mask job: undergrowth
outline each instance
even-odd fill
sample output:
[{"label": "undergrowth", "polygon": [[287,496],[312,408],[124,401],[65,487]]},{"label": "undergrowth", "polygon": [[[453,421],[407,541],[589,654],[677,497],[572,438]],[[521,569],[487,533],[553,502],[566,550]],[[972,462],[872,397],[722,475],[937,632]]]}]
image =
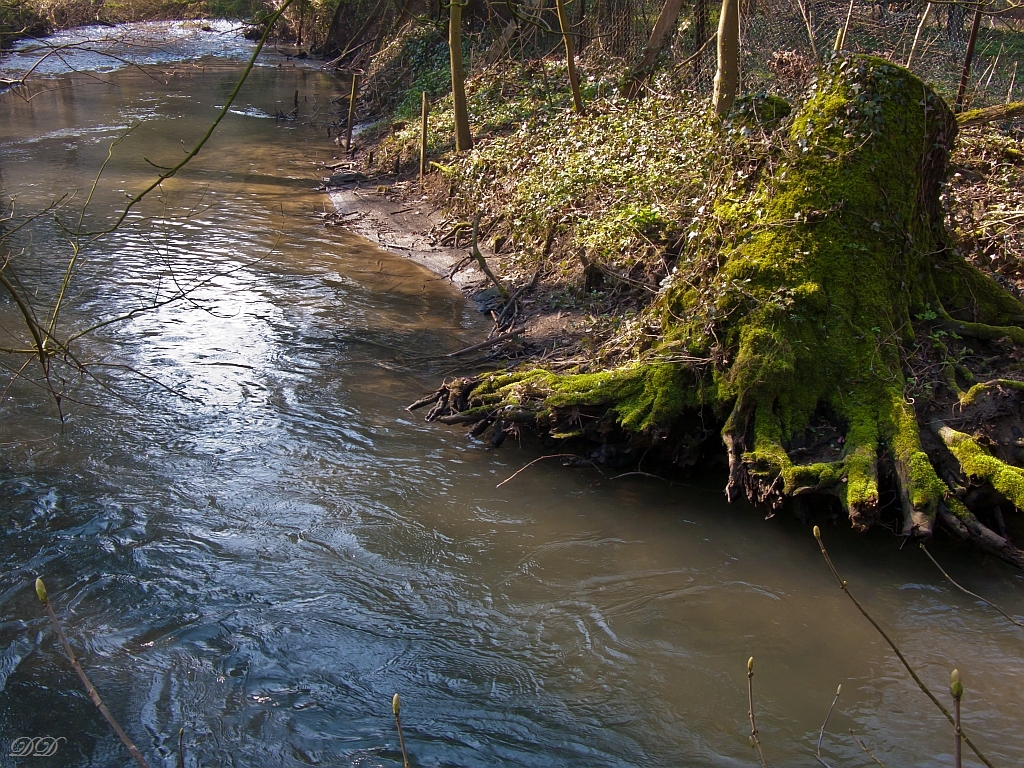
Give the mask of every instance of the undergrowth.
[{"label": "undergrowth", "polygon": [[[436,161],[430,184],[453,216],[469,219],[483,211],[486,234],[501,247],[506,273],[530,274],[538,268],[573,289],[584,304],[597,311],[614,305],[621,313],[623,300],[640,310],[668,284],[678,262],[693,265],[712,257],[728,225],[723,204],[746,197],[764,168],[781,149],[778,127],[784,124],[790,106],[780,99],[759,94],[740,100],[731,119],[723,123],[687,98],[662,96],[634,102],[620,98],[617,71],[587,65],[583,85],[587,114],[573,113],[562,60],[545,59],[505,65],[474,76],[466,83],[470,114],[477,138],[474,151],[455,156],[453,142],[454,118],[450,96],[433,103],[427,139],[428,154]],[[382,143],[378,154],[382,167],[390,167],[397,152],[410,164],[418,159],[419,121],[410,119]],[[615,357],[635,343],[643,345],[643,329],[635,322],[630,344],[623,344],[621,322],[607,325],[616,331]]]}]

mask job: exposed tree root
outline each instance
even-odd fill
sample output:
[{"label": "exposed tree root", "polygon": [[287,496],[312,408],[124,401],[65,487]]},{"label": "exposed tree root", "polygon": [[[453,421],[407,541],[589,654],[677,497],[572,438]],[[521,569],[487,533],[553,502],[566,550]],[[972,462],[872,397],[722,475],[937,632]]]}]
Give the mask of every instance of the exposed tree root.
[{"label": "exposed tree root", "polygon": [[716,229],[686,239],[673,273],[641,316],[646,341],[623,340],[623,345],[640,351],[631,362],[598,372],[556,373],[538,368],[453,380],[415,406],[433,405],[427,419],[472,425],[471,433],[498,441],[511,429],[527,426],[550,439],[582,438],[598,444],[600,456],[640,455],[654,449],[680,465],[691,464],[714,447],[710,436],[719,429],[729,463],[728,499],[745,498],[774,512],[789,499],[817,495],[837,498],[855,530],[867,530],[888,513],[885,498],[898,498],[903,535],[924,538],[934,535],[936,524],[1021,568],[1024,554],[982,522],[993,497],[1024,507],[1024,471],[986,452],[972,435],[952,429],[987,391],[1024,392],[1024,383],[999,377],[977,384],[969,368],[947,356],[936,365],[953,399],[944,405],[909,396],[919,377],[910,370],[910,349],[968,337],[997,350],[1024,344],[1024,304],[961,258],[949,244],[938,196],[957,122],[942,99],[906,70],[876,58],[841,59],[819,76],[815,91],[789,123],[788,142],[745,199],[719,203]]}]

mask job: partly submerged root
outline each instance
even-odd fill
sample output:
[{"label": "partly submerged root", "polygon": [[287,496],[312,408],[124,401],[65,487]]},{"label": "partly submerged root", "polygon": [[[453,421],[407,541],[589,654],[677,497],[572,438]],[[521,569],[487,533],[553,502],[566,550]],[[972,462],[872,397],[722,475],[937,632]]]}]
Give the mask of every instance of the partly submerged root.
[{"label": "partly submerged root", "polygon": [[[981,522],[937,474],[927,453],[922,449],[915,411],[898,390],[890,391],[889,409],[847,425],[843,450],[837,459],[797,464],[785,446],[780,423],[770,407],[736,402],[720,433],[731,463],[726,493],[731,500],[744,497],[774,514],[787,499],[812,495],[836,497],[843,505],[855,530],[865,530],[880,520],[879,463],[882,453],[891,457],[904,519],[904,536],[931,537],[937,520],[954,535],[1024,570],[1024,552]],[[660,441],[650,428],[626,429],[627,419],[637,419],[641,402],[649,415],[657,399],[636,368],[616,370],[608,375],[559,375],[539,370],[456,379],[409,407],[433,406],[426,418],[444,423],[468,425],[474,438],[487,436],[495,447],[522,426],[557,439],[584,438],[603,443],[635,441],[623,451],[635,455],[656,445],[671,452],[673,444],[686,436],[680,431]],[[1024,471],[989,455],[974,438],[935,420],[929,425],[969,477],[984,481],[1020,508],[1024,502]],[[691,392],[686,402],[697,404],[700,398]],[[711,431],[705,431],[698,439],[701,443]],[[703,414],[714,420],[713,414],[705,408]]]},{"label": "partly submerged root", "polygon": [[948,529],[965,541],[971,542],[983,550],[1024,571],[1024,552],[1011,544],[1005,537],[1001,536],[980,522],[976,517],[964,504],[953,496],[938,505],[938,517]]},{"label": "partly submerged root", "polygon": [[913,406],[906,402],[901,391],[891,389],[887,398],[887,409],[883,417],[889,429],[886,441],[890,449],[898,482],[898,490],[904,514],[904,535],[931,536],[939,505],[949,489],[936,473],[927,454],[921,446],[919,429]]},{"label": "partly submerged root", "polygon": [[1018,510],[1024,509],[1024,470],[1010,465],[991,455],[970,435],[954,430],[937,419],[930,424],[931,428],[954,456],[965,474],[969,477],[989,482],[995,490],[1016,506]]},{"label": "partly submerged root", "polygon": [[[427,419],[468,425],[471,435],[497,443],[518,426],[528,426],[546,439],[582,438],[600,444],[601,455],[640,457],[653,448],[668,460],[690,463],[719,426],[729,462],[728,499],[743,497],[776,511],[787,499],[813,495],[837,497],[856,530],[866,530],[880,521],[890,487],[900,502],[904,536],[930,537],[938,519],[957,534],[1019,566],[1017,550],[984,526],[954,493],[960,479],[942,480],[936,467],[957,475],[949,455],[925,428],[923,445],[919,415],[970,404],[989,388],[1024,389],[1024,383],[996,380],[980,384],[956,355],[943,354],[936,369],[945,377],[915,404],[909,395],[925,390],[911,367],[907,345],[929,325],[931,350],[943,333],[992,341],[974,346],[1024,345],[1024,304],[959,256],[945,231],[939,194],[956,120],[941,98],[906,70],[877,59],[840,57],[819,77],[813,93],[788,125],[785,150],[755,174],[749,190],[709,202],[715,226],[695,226],[673,248],[674,269],[633,322],[622,326],[616,361],[635,353],[633,361],[610,370],[565,374],[537,368],[452,380],[416,405],[431,406]],[[989,456],[974,442],[951,438],[945,442],[969,476],[982,478],[1019,505],[1024,501],[1024,473]],[[982,515],[982,492],[991,496],[987,486],[962,497]]]}]

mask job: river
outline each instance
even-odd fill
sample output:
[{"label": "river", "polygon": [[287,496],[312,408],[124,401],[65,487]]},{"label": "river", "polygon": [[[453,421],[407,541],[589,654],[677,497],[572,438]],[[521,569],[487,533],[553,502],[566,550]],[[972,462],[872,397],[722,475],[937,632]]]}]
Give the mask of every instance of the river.
[{"label": "river", "polygon": [[[831,767],[871,764],[847,732],[851,729],[889,766],[951,765],[952,731],[875,632],[834,585],[807,527],[783,514],[768,522],[755,509],[724,503],[719,476],[670,485],[647,478],[607,479],[595,472],[542,461],[499,488],[498,483],[541,454],[527,442],[489,451],[457,429],[426,423],[403,407],[455,370],[444,354],[482,339],[487,324],[459,293],[426,270],[340,229],[322,227],[319,161],[338,154],[325,129],[330,100],[344,96],[345,84],[311,67],[271,55],[253,73],[234,108],[194,162],[132,213],[123,228],[86,246],[60,319],[65,335],[102,319],[143,311],[84,336],[76,348],[94,378],[62,365],[64,424],[51,397],[22,379],[0,404],[0,765],[129,766],[130,758],[86,697],[34,595],[33,579],[44,576],[58,614],[101,694],[154,766],[175,766],[178,728],[185,727],[186,766],[400,766],[390,701],[401,692],[406,743],[415,766],[751,766],[745,661],[755,655],[754,694],[761,740],[771,765],[813,765],[818,732],[838,684],[844,686],[821,751]],[[176,42],[150,46],[133,68],[92,53],[32,80],[29,95],[0,94],[0,186],[23,216],[68,193],[56,214],[72,229],[112,141],[138,124],[114,149],[84,218],[84,228],[101,228],[164,165],[176,163],[209,125],[238,76],[250,45],[221,24],[206,32],[174,26]],[[945,702],[952,666],[963,674],[965,730],[998,766],[1024,764],[1024,631],[952,588],[918,550],[882,529],[863,536],[825,525],[824,538],[851,587]],[[13,267],[42,308],[51,300],[70,251],[49,214],[7,239]],[[953,575],[1019,617],[1024,612],[1022,575],[980,555],[938,542],[931,549]],[[62,738],[55,756],[17,759],[7,753],[18,736]],[[13,301],[0,297],[0,346],[23,335]],[[292,108],[296,90],[301,98],[298,120],[274,119]]]}]

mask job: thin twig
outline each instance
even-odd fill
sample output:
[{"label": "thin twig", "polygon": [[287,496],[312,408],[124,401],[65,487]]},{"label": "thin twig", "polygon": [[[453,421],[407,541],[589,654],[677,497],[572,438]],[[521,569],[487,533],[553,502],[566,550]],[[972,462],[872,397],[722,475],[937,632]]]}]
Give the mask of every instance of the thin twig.
[{"label": "thin twig", "polygon": [[394,694],[392,703],[394,716],[398,733],[400,746],[403,758],[403,764],[404,768],[410,768],[410,765],[405,746],[400,717],[400,709],[401,707],[399,693]]},{"label": "thin twig", "polygon": [[44,605],[46,611],[58,635],[66,654],[84,686],[90,698],[118,736],[141,768],[150,768],[149,764],[135,745],[117,722],[102,700],[97,690],[87,675],[76,657],[47,597],[47,593],[41,579],[37,579],[36,586],[37,594]]},{"label": "thin twig", "polygon": [[[820,527],[814,526],[813,532],[827,565],[842,589],[862,614],[872,625],[892,649],[905,668],[919,687],[943,714],[952,725],[956,725],[953,717],[924,683],[909,663],[899,648],[895,643],[852,594],[846,581],[841,578],[831,560],[821,538]],[[995,768],[992,764],[964,733],[963,739],[982,762],[989,768]]]},{"label": "thin twig", "polygon": [[523,332],[525,328],[518,328],[484,341],[445,355],[445,357],[456,357],[489,347],[514,338]]},{"label": "thin twig", "polygon": [[555,454],[542,456],[528,463],[518,470],[512,475],[503,481],[497,484],[496,488],[501,487],[512,480],[521,473],[535,464],[546,459],[557,458],[573,458],[589,464],[599,471],[600,474],[604,475],[594,462],[576,454],[566,453],[562,454]]},{"label": "thin twig", "polygon": [[1019,622],[993,603],[977,594],[965,588],[956,582],[943,568],[935,559],[926,548],[924,542],[920,542],[920,547],[948,581],[960,590],[969,596],[978,600],[989,606],[996,611],[1013,624],[1019,627],[1024,627],[1024,623]]},{"label": "thin twig", "polygon": [[753,657],[750,657],[747,662],[748,694],[749,709],[748,711],[751,727],[751,739],[757,751],[760,762],[763,768],[769,768],[762,749],[760,741],[758,737],[758,731],[756,727],[753,703],[752,683],[753,675]]},{"label": "thin twig", "polygon": [[837,689],[834,699],[827,713],[819,734],[819,738],[817,743],[816,760],[827,768],[832,768],[821,757],[820,753],[825,729],[836,704],[841,693],[842,686],[840,684]]},{"label": "thin twig", "polygon": [[851,728],[850,734],[853,739],[863,751],[867,754],[870,759],[882,768],[887,768],[867,747],[854,733]]}]

